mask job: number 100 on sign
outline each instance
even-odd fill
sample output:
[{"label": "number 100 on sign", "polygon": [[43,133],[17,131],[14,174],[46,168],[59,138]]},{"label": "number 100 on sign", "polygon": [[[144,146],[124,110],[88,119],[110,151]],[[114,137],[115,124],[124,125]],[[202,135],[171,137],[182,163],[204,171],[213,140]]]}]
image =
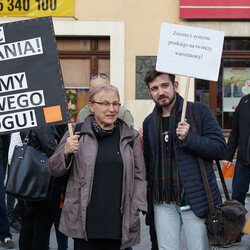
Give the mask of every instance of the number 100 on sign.
[{"label": "number 100 on sign", "polygon": [[54,16],[73,16],[74,14],[74,0],[0,0],[0,15],[3,16],[25,16],[36,17],[49,16],[47,15]]}]

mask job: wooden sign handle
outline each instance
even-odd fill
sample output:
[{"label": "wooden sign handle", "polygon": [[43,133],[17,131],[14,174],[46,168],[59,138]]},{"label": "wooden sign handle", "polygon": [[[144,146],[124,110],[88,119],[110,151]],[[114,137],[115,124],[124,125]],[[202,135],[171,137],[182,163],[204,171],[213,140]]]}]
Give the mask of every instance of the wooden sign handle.
[{"label": "wooden sign handle", "polygon": [[72,123],[68,123],[68,127],[69,135],[72,136],[73,136],[73,134]]},{"label": "wooden sign handle", "polygon": [[184,121],[186,112],[187,102],[189,89],[190,81],[190,77],[187,77],[186,82],[185,94],[184,99],[182,111],[181,117],[181,121]]}]

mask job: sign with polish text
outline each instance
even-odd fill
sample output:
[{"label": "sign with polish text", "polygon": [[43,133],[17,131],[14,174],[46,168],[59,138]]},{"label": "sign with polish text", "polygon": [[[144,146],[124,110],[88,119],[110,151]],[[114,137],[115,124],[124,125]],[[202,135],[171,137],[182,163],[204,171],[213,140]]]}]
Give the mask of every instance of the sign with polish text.
[{"label": "sign with polish text", "polygon": [[156,68],[157,71],[180,75],[202,79],[214,81],[218,80],[219,71],[221,60],[222,51],[224,39],[224,31],[211,30],[193,27],[174,24],[162,23],[161,28],[157,59]]},{"label": "sign with polish text", "polygon": [[16,22],[7,23],[0,25],[0,133],[8,133],[40,126],[61,124],[70,121],[67,106],[67,102],[65,98],[65,92],[56,43],[53,26],[52,17],[40,18]]}]

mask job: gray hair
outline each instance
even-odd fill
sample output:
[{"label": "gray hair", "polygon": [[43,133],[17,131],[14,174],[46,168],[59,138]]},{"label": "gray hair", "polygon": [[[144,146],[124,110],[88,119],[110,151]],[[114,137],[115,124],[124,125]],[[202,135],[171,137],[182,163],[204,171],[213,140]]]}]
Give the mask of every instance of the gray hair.
[{"label": "gray hair", "polygon": [[112,91],[114,92],[118,95],[118,99],[120,102],[120,97],[118,88],[112,85],[102,84],[100,85],[96,85],[98,86],[93,87],[89,93],[89,102],[93,102],[94,100],[94,96],[99,93],[103,91],[110,92],[108,91]]}]

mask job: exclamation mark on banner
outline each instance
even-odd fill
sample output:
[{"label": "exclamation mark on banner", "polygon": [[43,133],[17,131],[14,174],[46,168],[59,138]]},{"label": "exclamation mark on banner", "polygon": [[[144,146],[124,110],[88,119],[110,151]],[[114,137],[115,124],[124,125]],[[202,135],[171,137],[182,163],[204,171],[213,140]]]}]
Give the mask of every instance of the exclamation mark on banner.
[{"label": "exclamation mark on banner", "polygon": [[37,47],[37,51],[39,52],[43,51],[41,49],[41,43],[40,45],[41,38],[36,38]]},{"label": "exclamation mark on banner", "polygon": [[33,111],[30,111],[30,113],[31,125],[35,125],[35,123]]}]

